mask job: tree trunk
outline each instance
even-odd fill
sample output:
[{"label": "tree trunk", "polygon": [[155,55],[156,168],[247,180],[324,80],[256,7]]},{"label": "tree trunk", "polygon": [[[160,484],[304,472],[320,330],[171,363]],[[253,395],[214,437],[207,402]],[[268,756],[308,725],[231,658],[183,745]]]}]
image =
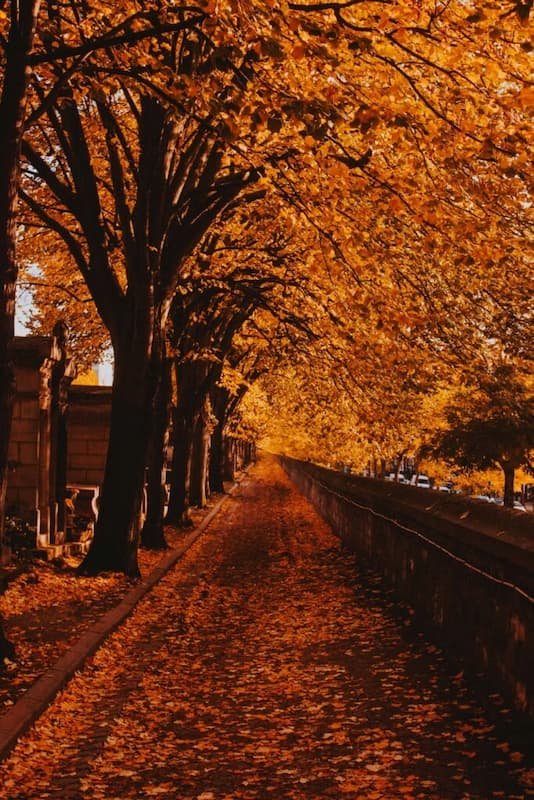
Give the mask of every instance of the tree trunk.
[{"label": "tree trunk", "polygon": [[215,418],[216,418],[216,424],[211,437],[211,447],[209,469],[209,479],[211,491],[217,493],[224,493],[225,451],[224,430],[226,423],[229,399],[230,397],[228,390],[219,386],[214,386],[211,392],[211,400]]},{"label": "tree trunk", "polygon": [[115,368],[113,385],[110,435],[104,477],[100,498],[100,507],[93,540],[89,552],[80,567],[81,574],[95,574],[105,571],[118,571],[133,577],[139,577],[137,554],[139,540],[141,503],[144,484],[146,459],[151,429],[151,416],[157,385],[153,375],[158,368],[158,360],[146,344],[143,354],[142,342],[127,349],[123,347],[115,348]]},{"label": "tree trunk", "polygon": [[395,478],[395,482],[398,482],[399,478],[399,474],[402,463],[402,459],[403,459],[405,450],[404,452],[403,450],[397,457],[395,460],[394,464]]},{"label": "tree trunk", "polygon": [[197,420],[194,433],[191,473],[190,496],[190,503],[200,508],[206,507],[207,502],[206,485],[207,481],[209,444],[210,435],[208,423],[205,413],[205,407]]},{"label": "tree trunk", "polygon": [[4,659],[8,657],[11,661],[15,659],[15,650],[13,645],[6,637],[3,628],[2,623],[0,618],[0,671],[1,671]]},{"label": "tree trunk", "polygon": [[236,466],[235,447],[235,440],[232,438],[224,438],[224,479],[228,481],[234,481],[235,479]]},{"label": "tree trunk", "polygon": [[32,49],[40,0],[20,0],[18,4],[12,1],[8,40],[5,46],[5,67],[0,104],[0,329],[0,552],[3,544],[3,537],[8,454],[14,386],[14,382],[10,351],[14,333],[15,295],[18,270],[16,259],[16,217],[21,146],[26,112],[27,88],[30,71],[27,65],[27,57]]},{"label": "tree trunk", "polygon": [[179,407],[174,410],[173,419],[173,453],[170,494],[166,520],[168,524],[174,525],[187,526],[191,524],[188,515],[193,443],[194,422],[185,415]]},{"label": "tree trunk", "polygon": [[514,500],[514,487],[515,469],[513,465],[508,462],[500,463],[504,473],[504,506],[507,507],[513,508]]},{"label": "tree trunk", "polygon": [[209,481],[211,491],[215,493],[224,493],[224,447],[223,426],[219,420],[211,438],[211,448],[209,470]]},{"label": "tree trunk", "polygon": [[[203,405],[206,401],[208,389],[203,387],[206,382],[206,366],[197,361],[182,362],[177,359],[175,366],[178,391],[178,403],[173,416],[173,458],[170,495],[166,521],[170,524],[185,526],[192,525],[188,513],[189,507],[192,503],[190,497],[193,472],[193,464],[195,464],[195,489],[198,490],[197,474],[205,468],[198,465],[195,456],[195,437],[203,435],[196,430],[200,420],[204,415]],[[195,501],[205,504],[205,490],[196,494]],[[200,460],[202,462],[201,450],[197,450]],[[204,421],[208,422],[207,415]]]},{"label": "tree trunk", "polygon": [[170,393],[171,389],[170,366],[167,361],[164,367],[155,400],[155,407],[152,422],[153,427],[150,442],[147,475],[147,511],[145,520],[141,533],[141,546],[147,549],[156,550],[161,550],[169,548],[164,535],[165,474],[166,470],[165,454],[170,412]]}]

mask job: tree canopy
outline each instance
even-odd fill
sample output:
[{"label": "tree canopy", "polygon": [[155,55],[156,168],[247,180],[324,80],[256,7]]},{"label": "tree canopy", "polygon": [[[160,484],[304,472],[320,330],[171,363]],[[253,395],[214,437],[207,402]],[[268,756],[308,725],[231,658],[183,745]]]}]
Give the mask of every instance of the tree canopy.
[{"label": "tree canopy", "polygon": [[[392,461],[420,450],[447,421],[467,438],[469,431],[450,418],[449,394],[491,373],[507,395],[505,417],[514,406],[509,393],[524,391],[532,355],[530,163],[533,139],[528,114],[532,99],[529,64],[528,3],[345,0],[325,3],[210,0],[193,5],[139,0],[28,3],[29,22],[17,18],[17,3],[0,2],[0,66],[3,108],[9,100],[10,74],[20,69],[10,165],[5,163],[4,242],[4,341],[9,340],[13,290],[19,265],[35,300],[34,330],[47,330],[59,311],[73,329],[73,340],[86,366],[111,342],[115,360],[112,429],[99,521],[88,569],[123,568],[135,575],[139,500],[158,395],[168,357],[176,361],[176,407],[189,392],[215,405],[217,388],[226,397],[219,413],[229,431],[263,432],[273,447],[322,460],[345,460],[362,465],[371,457]],[[109,502],[125,469],[133,477],[119,504]],[[12,45],[23,27],[26,36],[21,68]],[[479,424],[463,402],[459,415]],[[198,405],[189,422],[209,416]]]}]

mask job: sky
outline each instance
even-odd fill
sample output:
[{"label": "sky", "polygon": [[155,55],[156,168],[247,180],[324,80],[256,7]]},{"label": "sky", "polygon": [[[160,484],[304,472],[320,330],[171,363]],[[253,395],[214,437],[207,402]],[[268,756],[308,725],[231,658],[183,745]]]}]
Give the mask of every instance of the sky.
[{"label": "sky", "polygon": [[[30,331],[27,325],[28,317],[31,312],[32,304],[31,292],[22,290],[18,290],[17,298],[15,324],[15,336],[22,336],[29,335]],[[99,385],[111,385],[113,376],[113,367],[111,363],[95,364],[94,368],[98,376]]]}]

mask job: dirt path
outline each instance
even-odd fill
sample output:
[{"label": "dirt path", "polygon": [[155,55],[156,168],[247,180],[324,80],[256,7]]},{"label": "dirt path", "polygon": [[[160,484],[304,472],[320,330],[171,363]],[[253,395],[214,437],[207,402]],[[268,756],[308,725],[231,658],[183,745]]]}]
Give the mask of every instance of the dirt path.
[{"label": "dirt path", "polygon": [[263,800],[268,798],[374,800],[477,800],[533,798],[525,755],[512,740],[513,727],[508,711],[500,706],[497,723],[476,704],[459,678],[450,680],[439,651],[407,632],[374,581],[359,584],[356,564],[274,463],[262,461],[189,553],[140,605],[134,614],[75,678],[0,769],[0,800],[165,798],[171,800]]}]

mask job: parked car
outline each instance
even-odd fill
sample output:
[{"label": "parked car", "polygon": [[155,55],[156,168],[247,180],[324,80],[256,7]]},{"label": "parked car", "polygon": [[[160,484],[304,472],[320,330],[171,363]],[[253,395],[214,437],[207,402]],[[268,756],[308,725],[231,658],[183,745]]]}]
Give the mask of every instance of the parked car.
[{"label": "parked car", "polygon": [[[474,499],[479,499],[488,502],[503,506],[504,504],[503,498],[497,497],[491,497],[487,495],[477,495]],[[513,504],[513,509],[526,512],[527,509],[525,507],[520,501],[515,500]]]},{"label": "parked car", "polygon": [[425,475],[419,474],[421,475],[414,476],[412,480],[412,484],[419,488],[425,488],[430,489],[431,485],[429,477]]},{"label": "parked car", "polygon": [[385,480],[396,482],[403,484],[409,484],[409,482],[406,478],[402,472],[399,472],[398,477],[393,471],[386,476]]}]

